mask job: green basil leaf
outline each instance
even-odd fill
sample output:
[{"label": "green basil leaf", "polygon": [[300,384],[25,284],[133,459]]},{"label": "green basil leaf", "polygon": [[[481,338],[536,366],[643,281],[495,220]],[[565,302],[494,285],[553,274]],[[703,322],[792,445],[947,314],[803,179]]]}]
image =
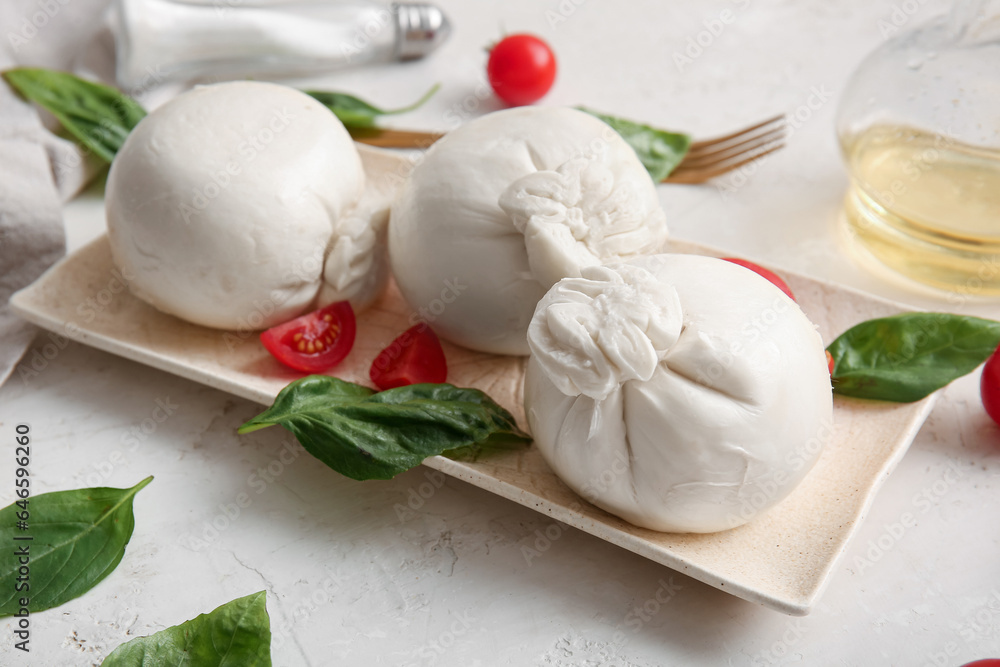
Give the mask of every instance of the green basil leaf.
[{"label": "green basil leaf", "polygon": [[583,107],[576,108],[598,118],[613,128],[633,148],[655,183],[662,182],[680,163],[688,152],[692,138],[686,134],[670,132],[654,128],[644,124],[603,114]]},{"label": "green basil leaf", "polygon": [[292,383],[281,391],[270,408],[239,428],[240,434],[279,424],[293,433],[306,450],[339,473],[356,480],[388,479],[421,463],[425,458],[462,448],[490,446],[500,440],[528,441],[530,437],[518,428],[512,415],[479,390],[459,388],[448,384],[417,384],[379,392],[329,376],[313,375]]},{"label": "green basil leaf", "polygon": [[853,397],[902,402],[917,401],[973,370],[987,359],[1000,346],[1000,322],[973,317],[939,313],[906,313],[900,315],[866,321],[851,328],[836,339],[828,348],[834,360],[833,386],[836,393]]},{"label": "green basil leaf", "polygon": [[347,127],[364,128],[373,126],[375,121],[378,116],[404,113],[417,109],[435,94],[441,85],[436,83],[419,99],[411,105],[391,110],[387,110],[376,107],[352,95],[335,92],[313,91],[303,91],[330,109],[341,121]]},{"label": "green basil leaf", "polygon": [[[154,478],[149,477],[130,489],[100,487],[41,494],[0,509],[0,543],[5,545],[0,578],[0,617],[19,613],[21,597],[29,599],[29,611],[36,612],[58,606],[85,593],[110,574],[120,562],[134,529],[133,502],[134,495]],[[19,583],[19,549],[26,549],[29,571],[26,590],[15,590]],[[22,520],[27,529],[17,527]]]},{"label": "green basil leaf", "polygon": [[24,97],[51,112],[69,133],[98,156],[110,163],[129,133],[147,113],[137,102],[114,88],[81,79],[69,73],[36,68],[17,68],[3,72],[4,79]]},{"label": "green basil leaf", "polygon": [[266,610],[266,593],[261,591],[224,604],[211,612],[145,637],[139,637],[119,646],[101,663],[101,667],[132,667],[169,665],[179,667],[270,667],[272,663],[270,654],[271,634],[269,617]]}]

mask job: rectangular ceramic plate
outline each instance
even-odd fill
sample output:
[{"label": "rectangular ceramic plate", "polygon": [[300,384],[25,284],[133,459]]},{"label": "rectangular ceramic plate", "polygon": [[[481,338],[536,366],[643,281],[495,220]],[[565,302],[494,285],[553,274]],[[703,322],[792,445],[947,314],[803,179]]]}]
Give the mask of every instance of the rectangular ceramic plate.
[{"label": "rectangular ceramic plate", "polygon": [[[709,535],[661,533],[635,527],[581,500],[553,474],[535,448],[496,453],[476,462],[459,462],[435,456],[424,464],[526,506],[732,594],[795,616],[809,613],[881,485],[906,450],[931,409],[934,397],[912,404],[894,404],[836,398],[834,409],[834,434],[813,470],[791,495],[767,513],[740,528]],[[58,263],[34,284],[14,295],[11,302],[16,313],[40,326],[101,349],[269,406],[281,388],[300,376],[279,366],[258,342],[256,334],[222,332],[196,326],[161,313],[124,291],[113,268],[107,237],[102,237]],[[783,273],[803,309],[828,341],[857,322],[901,312],[901,306],[802,276]],[[480,388],[512,411],[523,426],[522,389],[523,359],[482,354],[445,344],[450,383]],[[409,309],[392,285],[374,307],[360,315],[356,348],[336,370],[339,378],[367,384],[368,363],[409,324]],[[362,150],[370,184],[382,188],[387,201],[392,195],[391,187],[403,179],[386,176],[407,174],[409,163],[388,152]],[[707,248],[671,241],[668,251],[715,255]]]}]

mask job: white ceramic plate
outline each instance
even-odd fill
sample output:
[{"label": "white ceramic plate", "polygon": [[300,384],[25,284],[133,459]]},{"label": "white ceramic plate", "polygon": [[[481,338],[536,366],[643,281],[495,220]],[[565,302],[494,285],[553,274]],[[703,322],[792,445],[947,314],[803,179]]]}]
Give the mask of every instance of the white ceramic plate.
[{"label": "white ceramic plate", "polygon": [[[585,502],[559,481],[534,448],[496,453],[474,463],[431,457],[424,464],[526,506],[732,594],[792,615],[806,615],[818,599],[838,560],[866,514],[876,492],[902,456],[932,407],[933,396],[915,404],[894,404],[836,398],[833,437],[803,483],[779,505],[740,528],[705,536],[660,533],[632,526]],[[255,334],[217,331],[196,326],[161,313],[130,295],[113,267],[105,236],[61,261],[35,283],[12,297],[13,310],[30,321],[76,340],[269,406],[281,388],[301,376],[282,367],[261,347]],[[900,312],[904,308],[873,297],[797,275],[783,273],[803,309],[818,326],[826,342],[858,321]],[[446,344],[450,383],[481,388],[506,407],[524,424],[521,394],[524,359],[481,354]],[[346,380],[367,383],[367,369],[374,356],[409,325],[409,309],[392,286],[376,305],[360,317],[356,346],[335,373]],[[410,164],[390,152],[362,150],[369,182],[380,188],[388,201]],[[703,247],[672,241],[667,250],[700,254],[717,254]]]}]

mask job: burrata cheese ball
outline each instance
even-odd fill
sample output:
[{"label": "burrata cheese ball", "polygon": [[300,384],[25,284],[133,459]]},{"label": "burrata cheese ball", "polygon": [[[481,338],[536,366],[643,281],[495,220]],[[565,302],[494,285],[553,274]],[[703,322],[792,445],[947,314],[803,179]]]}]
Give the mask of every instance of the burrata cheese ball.
[{"label": "burrata cheese ball", "polygon": [[762,276],[725,260],[691,255],[667,254],[636,258],[626,263],[585,269],[582,277],[559,281],[539,303],[527,335],[532,352],[526,371],[523,402],[535,445],[558,476],[585,499],[634,525],[665,532],[706,533],[735,528],[757,517],[789,495],[813,467],[832,432],[833,394],[823,343],[815,326],[792,299]]},{"label": "burrata cheese ball", "polygon": [[582,268],[659,251],[667,237],[666,217],[658,201],[655,185],[634,151],[612,128],[589,114],[569,108],[527,107],[496,112],[471,121],[438,141],[414,169],[392,209],[389,225],[389,256],[393,273],[405,299],[439,334],[457,344],[489,353],[528,355],[526,331],[537,302],[554,283],[563,277],[578,277]]},{"label": "burrata cheese ball", "polygon": [[325,106],[298,90],[271,83],[241,81],[199,87],[178,96],[144,118],[130,134],[111,165],[106,191],[107,222],[112,255],[134,294],[160,310],[196,324],[222,329],[263,329],[292,318],[314,303],[323,282],[324,263],[339,220],[357,204],[366,184],[359,153],[342,123]]}]

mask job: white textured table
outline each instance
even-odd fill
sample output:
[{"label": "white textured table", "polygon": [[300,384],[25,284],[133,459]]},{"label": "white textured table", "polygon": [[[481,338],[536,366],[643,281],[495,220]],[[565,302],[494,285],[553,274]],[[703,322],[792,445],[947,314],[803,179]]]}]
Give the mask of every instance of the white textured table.
[{"label": "white textured table", "polygon": [[[234,429],[259,408],[243,400],[73,343],[57,350],[43,333],[27,359],[42,354],[41,373],[22,381],[17,375],[0,390],[0,431],[9,443],[15,422],[32,424],[35,493],[94,485],[129,486],[151,473],[157,479],[136,498],[137,527],[123,562],[111,576],[82,598],[34,616],[31,660],[12,648],[11,623],[0,626],[0,664],[92,665],[120,643],[193,617],[235,597],[267,589],[275,665],[953,665],[1000,653],[1000,433],[978,404],[978,375],[962,379],[946,390],[922,432],[881,492],[815,613],[795,619],[746,603],[584,534],[549,523],[542,515],[422,468],[386,482],[360,484],[341,478],[307,456],[297,456],[277,428],[237,438]],[[317,81],[388,106],[409,102],[436,80],[444,88],[423,110],[394,121],[401,127],[437,129],[496,107],[483,88],[483,48],[505,29],[534,31],[552,42],[560,62],[559,79],[546,104],[579,104],[708,136],[781,111],[799,114],[791,145],[748,174],[703,187],[660,186],[673,234],[925,308],[956,309],[945,300],[904,290],[857,267],[837,242],[837,216],[846,181],[831,128],[838,95],[854,65],[881,40],[879,21],[892,22],[893,3],[620,2],[584,0],[461,3],[453,0],[443,5],[458,27],[443,51],[424,62],[345,73]],[[98,188],[67,206],[66,221],[72,249],[100,233],[104,223]],[[681,72],[673,56],[726,9],[732,19]],[[0,504],[12,502],[12,450],[1,464]],[[998,317],[1000,304],[961,303],[961,312]],[[939,10],[942,3],[900,3],[922,20]],[[549,546],[530,561],[522,554],[540,544]],[[250,505],[235,505],[242,492]]]}]

